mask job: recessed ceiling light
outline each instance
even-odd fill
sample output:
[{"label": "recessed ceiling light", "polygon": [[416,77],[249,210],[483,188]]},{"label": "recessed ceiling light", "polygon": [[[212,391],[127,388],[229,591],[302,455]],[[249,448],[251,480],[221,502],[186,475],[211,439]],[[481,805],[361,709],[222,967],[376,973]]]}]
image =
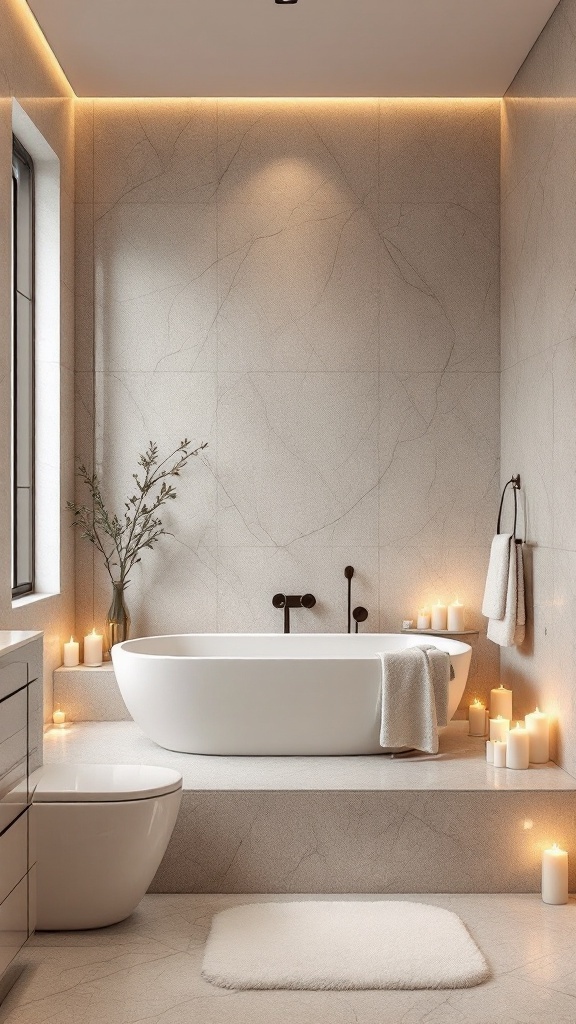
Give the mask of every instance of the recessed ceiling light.
[{"label": "recessed ceiling light", "polygon": [[275,0],[275,3],[280,4],[294,4],[298,2],[298,0]]}]

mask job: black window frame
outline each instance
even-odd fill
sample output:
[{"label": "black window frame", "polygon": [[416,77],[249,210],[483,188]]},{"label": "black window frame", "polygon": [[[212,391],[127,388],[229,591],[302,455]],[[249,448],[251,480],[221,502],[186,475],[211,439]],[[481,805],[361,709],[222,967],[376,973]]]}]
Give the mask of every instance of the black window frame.
[{"label": "black window frame", "polygon": [[[12,600],[34,593],[35,587],[35,185],[33,160],[17,138],[13,135],[12,156],[12,237],[11,254],[12,276],[12,367],[11,422],[12,442],[11,446],[12,476],[11,500],[12,510]],[[25,243],[25,266],[19,255]]]}]

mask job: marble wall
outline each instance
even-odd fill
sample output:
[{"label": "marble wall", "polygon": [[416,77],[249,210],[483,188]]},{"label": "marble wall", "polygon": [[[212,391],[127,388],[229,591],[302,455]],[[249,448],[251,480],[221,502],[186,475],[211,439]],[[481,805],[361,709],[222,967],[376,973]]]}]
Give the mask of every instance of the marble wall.
[{"label": "marble wall", "polygon": [[[369,609],[368,629],[394,630],[424,602],[457,594],[471,608],[470,626],[484,628],[479,611],[499,485],[499,103],[495,101],[132,101],[84,100],[77,102],[76,205],[76,382],[78,454],[103,472],[108,495],[121,507],[136,455],[151,437],[165,450],[185,436],[210,447],[182,476],[166,522],[174,535],[145,558],[128,594],[135,631],[274,631],[281,628],[281,613],[271,607],[274,592],[315,593],[317,607],[293,615],[296,630],[345,629],[345,564],[356,566],[354,599]],[[77,632],[103,619],[110,596],[106,580],[84,541],[77,544]],[[484,693],[499,672],[497,650],[480,637],[470,691]]]},{"label": "marble wall", "polygon": [[[0,308],[3,312],[0,322],[0,517],[0,628],[45,631],[45,669],[44,692],[45,714],[50,716],[52,709],[52,672],[61,662],[61,643],[74,626],[74,550],[69,542],[68,517],[64,510],[65,500],[74,493],[74,342],[73,325],[74,287],[74,107],[73,94],[26,5],[18,0],[2,0],[0,12]],[[11,515],[10,500],[11,460],[11,331],[9,311],[11,307],[11,196],[12,96],[16,98],[60,160],[61,205],[60,360],[58,366],[42,366],[43,384],[49,377],[50,385],[60,396],[60,503],[61,508],[60,535],[63,539],[60,561],[60,593],[11,603]],[[52,525],[41,523],[43,544],[58,544],[58,531],[53,520]],[[45,477],[56,471],[48,456],[41,468]]]},{"label": "marble wall", "polygon": [[531,617],[524,647],[503,654],[503,677],[524,693],[526,709],[538,701],[558,717],[557,756],[561,764],[576,775],[576,325],[576,180],[573,172],[576,141],[576,0],[562,0],[503,100],[502,133],[502,479],[520,471],[523,480]]}]

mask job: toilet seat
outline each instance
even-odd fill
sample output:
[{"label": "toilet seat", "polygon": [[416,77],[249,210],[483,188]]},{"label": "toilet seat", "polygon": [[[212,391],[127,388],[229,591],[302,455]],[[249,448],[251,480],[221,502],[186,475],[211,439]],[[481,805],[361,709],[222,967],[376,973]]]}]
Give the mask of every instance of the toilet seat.
[{"label": "toilet seat", "polygon": [[29,780],[33,803],[60,803],[89,802],[108,803],[147,799],[161,796],[178,791],[182,785],[182,775],[172,768],[142,765],[76,764],[46,764],[32,773]]}]

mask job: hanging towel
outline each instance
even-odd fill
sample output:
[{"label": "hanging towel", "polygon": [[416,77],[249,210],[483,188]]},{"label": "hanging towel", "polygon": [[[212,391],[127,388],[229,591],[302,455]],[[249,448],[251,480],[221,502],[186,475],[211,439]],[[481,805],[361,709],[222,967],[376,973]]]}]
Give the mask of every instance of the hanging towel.
[{"label": "hanging towel", "polygon": [[[503,613],[498,616],[494,615],[489,616],[487,632],[487,637],[499,646],[508,647],[521,644],[524,640],[526,619],[525,606],[524,575],[522,542],[517,542],[511,536],[508,543],[508,572],[506,584],[505,604]],[[486,594],[483,606],[483,614],[487,615],[486,606],[496,609],[496,604],[492,605],[490,601],[486,604]],[[493,540],[498,540],[504,535],[500,535]],[[487,594],[489,579],[487,579],[486,590]],[[494,551],[494,542],[491,550]]]},{"label": "hanging towel", "polygon": [[483,615],[489,619],[503,620],[506,611],[507,591],[509,580],[509,570],[511,543],[513,539],[513,534],[498,534],[493,537],[482,609]]},{"label": "hanging towel", "polygon": [[421,645],[398,651],[382,652],[380,656],[382,667],[380,745],[385,748],[413,748],[434,754],[438,752],[438,727],[447,724],[448,691],[451,674],[450,655],[430,645]]}]

